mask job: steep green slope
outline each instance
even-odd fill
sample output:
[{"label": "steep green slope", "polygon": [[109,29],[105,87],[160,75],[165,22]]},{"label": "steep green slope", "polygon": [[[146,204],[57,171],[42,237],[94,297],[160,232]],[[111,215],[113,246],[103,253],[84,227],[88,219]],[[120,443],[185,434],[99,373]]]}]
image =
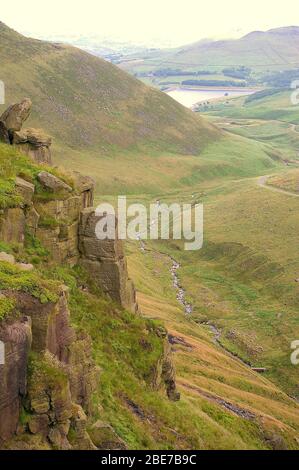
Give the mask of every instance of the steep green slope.
[{"label": "steep green slope", "polygon": [[[162,188],[170,191],[174,184],[184,187],[189,184],[195,173],[202,172],[202,177],[228,176],[248,174],[240,168],[246,153],[246,166],[250,175],[262,173],[270,166],[274,165],[267,147],[254,145],[248,140],[244,139],[235,146],[236,142],[198,114],[194,114],[161,92],[151,89],[113,65],[73,47],[48,43],[26,38],[8,28],[2,23],[0,29],[0,77],[6,84],[6,106],[26,96],[30,97],[34,103],[32,114],[27,123],[28,127],[43,127],[53,138],[53,154],[55,163],[74,168],[95,178],[99,193],[138,193],[158,191]],[[231,158],[231,147],[236,147],[234,153],[237,158]],[[0,112],[5,109],[1,106]]]},{"label": "steep green slope", "polygon": [[111,64],[73,47],[48,43],[23,37],[1,23],[0,28],[0,77],[6,84],[6,103],[16,101],[28,95],[35,104],[35,112],[32,117],[31,124],[41,126],[54,136],[57,141],[77,150],[93,150],[99,156],[131,149],[144,149],[145,153],[152,151],[170,151],[175,153],[198,154],[208,141],[219,136],[219,131],[165,95],[149,88]]},{"label": "steep green slope", "polygon": [[[35,266],[33,271],[22,272],[15,266],[0,261],[0,289],[24,291],[47,300],[55,301],[60,283],[67,284],[71,323],[80,338],[88,333],[92,340],[93,359],[100,373],[97,388],[94,393],[92,410],[88,414],[87,428],[95,444],[100,448],[110,447],[122,445],[132,449],[298,449],[298,437],[299,409],[298,404],[270,382],[257,374],[216,346],[205,326],[196,325],[192,318],[184,316],[172,289],[168,262],[157,253],[154,263],[151,253],[144,253],[139,250],[133,251],[133,241],[129,247],[131,271],[138,284],[140,303],[144,316],[157,317],[171,327],[171,334],[183,339],[182,344],[174,344],[178,386],[181,393],[181,401],[168,401],[163,387],[158,391],[154,385],[163,348],[161,333],[166,335],[160,321],[150,319],[126,311],[106,298],[84,270],[54,264],[49,254],[34,237],[26,237],[24,248],[20,245],[1,244],[1,250],[14,254],[18,261],[32,262]],[[6,192],[5,182],[11,184],[16,175],[29,178],[38,189],[35,176],[40,167],[10,147],[0,144],[0,191]],[[38,388],[41,380],[50,380],[51,389],[65,379],[64,371],[48,361],[50,356],[37,351],[31,352],[28,370],[28,386]],[[48,449],[50,445],[40,432],[31,432],[34,413],[24,405],[20,420],[20,432],[4,445],[11,449]],[[14,306],[6,303],[1,298],[0,314],[9,315]],[[76,437],[74,429],[70,429],[68,436],[70,443]],[[95,423],[106,423],[104,433]]]}]

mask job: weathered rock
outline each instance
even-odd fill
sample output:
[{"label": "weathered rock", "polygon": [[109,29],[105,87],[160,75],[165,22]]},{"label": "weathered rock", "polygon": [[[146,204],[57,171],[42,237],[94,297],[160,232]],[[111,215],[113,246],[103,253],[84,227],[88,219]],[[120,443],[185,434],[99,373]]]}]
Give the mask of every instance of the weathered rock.
[{"label": "weathered rock", "polygon": [[176,401],[180,400],[180,394],[177,390],[176,383],[176,374],[172,356],[171,344],[169,343],[168,336],[166,329],[162,327],[156,328],[156,333],[159,337],[163,339],[163,353],[157,365],[152,383],[154,389],[159,389],[163,385],[165,386],[167,395],[170,400]]},{"label": "weathered rock", "polygon": [[81,211],[81,216],[79,230],[79,248],[81,255],[80,263],[91,275],[100,288],[114,300],[119,303],[124,307],[136,312],[137,310],[136,295],[133,283],[128,277],[126,261],[124,254],[122,241],[117,238],[117,220],[113,215],[109,215],[115,228],[115,239],[99,240],[96,234],[96,229],[98,222],[102,219],[102,215],[97,215],[93,208],[88,208]]},{"label": "weathered rock", "polygon": [[93,206],[94,196],[94,192],[95,182],[92,178],[88,176],[84,176],[77,172],[73,172],[73,175],[76,189],[81,195],[81,208],[82,210],[86,208],[91,207]]},{"label": "weathered rock", "polygon": [[67,199],[59,200],[55,199],[48,202],[35,203],[35,208],[40,216],[46,217],[50,217],[60,222],[68,221],[70,223],[78,222],[80,214],[80,197],[71,195]]},{"label": "weathered rock", "polygon": [[92,427],[90,431],[90,435],[92,442],[96,445],[97,449],[104,450],[128,450],[126,443],[117,435],[115,431],[110,424],[102,421],[98,420]]},{"label": "weathered rock", "polygon": [[39,300],[29,294],[22,292],[11,292],[8,294],[16,300],[17,309],[23,314],[31,317],[32,321],[32,330],[33,336],[32,347],[33,351],[40,352],[49,351],[61,361],[67,360],[68,354],[68,349],[70,345],[75,339],[75,333],[70,324],[69,319],[70,315],[67,300],[66,293],[61,286],[58,302],[54,303],[41,304]]},{"label": "weathered rock", "polygon": [[97,371],[92,360],[92,342],[90,337],[86,334],[81,333],[80,336],[76,335],[76,340],[72,342],[68,349],[68,357],[65,359],[68,365],[67,369],[70,382],[70,388],[73,401],[81,406],[87,414],[92,412],[92,407],[91,396],[96,387],[98,376]]},{"label": "weathered rock", "polygon": [[[34,231],[35,235],[39,238],[43,245],[49,252],[55,262],[62,263],[66,263],[72,266],[77,264],[79,258],[78,241],[78,223],[81,204],[79,195],[72,195],[62,200],[54,200],[44,203],[35,203],[35,210],[40,217],[38,224]],[[42,220],[46,218],[52,220],[54,224],[47,226],[43,226]],[[35,220],[32,213],[31,220],[31,227]]]},{"label": "weathered rock", "polygon": [[37,434],[37,433],[41,434],[45,437],[47,436],[48,432],[49,420],[49,416],[46,414],[36,414],[38,415],[33,415],[29,421],[28,425],[29,431],[33,434]]},{"label": "weathered rock", "polygon": [[[84,333],[77,336],[70,324],[70,313],[68,307],[66,286],[61,286],[58,302],[54,303],[41,304],[38,299],[24,292],[7,292],[7,294],[15,300],[17,310],[24,315],[28,315],[32,321],[32,331],[33,337],[32,346],[32,350],[38,353],[50,353],[59,363],[63,365],[63,369],[68,378],[68,385],[72,400],[82,406],[86,412],[91,412],[91,397],[97,382],[97,374],[92,357],[92,345],[90,337]],[[47,413],[49,407],[47,393],[41,392],[31,397],[31,405],[34,412],[38,414]]]},{"label": "weathered rock", "polygon": [[19,419],[21,399],[26,393],[27,380],[26,382],[27,359],[32,337],[31,332],[31,322],[30,318],[25,317],[20,320],[16,320],[11,322],[4,322],[0,323],[0,340],[4,342],[5,348],[5,364],[0,366],[0,442],[11,438],[16,431]]},{"label": "weathered rock", "polygon": [[73,405],[73,413],[71,421],[71,428],[73,429],[75,436],[72,441],[72,447],[76,450],[95,450],[97,449],[86,430],[87,422],[87,417],[83,409],[78,405]]},{"label": "weathered rock", "polygon": [[19,103],[12,105],[4,112],[0,118],[0,121],[2,121],[9,132],[14,131],[20,131],[24,122],[26,121],[29,116],[31,111],[32,103],[30,99],[26,98]]},{"label": "weathered rock", "polygon": [[22,129],[24,130],[14,132],[13,141],[14,144],[22,144],[27,142],[37,147],[40,146],[47,146],[47,147],[51,145],[52,141],[51,137],[44,133],[44,131],[40,129],[28,128],[26,129]]},{"label": "weathered rock", "polygon": [[62,436],[58,428],[56,427],[52,428],[51,428],[48,435],[48,438],[51,443],[54,447],[54,448],[61,449],[62,445]]},{"label": "weathered rock", "polygon": [[5,125],[1,120],[0,122],[0,142],[7,144],[10,144],[10,139],[8,131]]},{"label": "weathered rock", "polygon": [[54,175],[48,172],[44,171],[43,171],[38,174],[38,179],[39,181],[45,188],[54,192],[58,192],[63,191],[72,192],[72,188],[60,179]]},{"label": "weathered rock", "polygon": [[28,385],[27,403],[26,407],[32,415],[29,424],[29,430],[32,432],[39,432],[39,427],[41,427],[44,435],[46,435],[52,444],[59,449],[65,447],[66,431],[68,432],[70,420],[72,416],[73,407],[67,374],[65,373],[61,364],[53,355],[46,353],[41,356],[43,362],[41,363],[42,367],[33,368]]},{"label": "weathered rock", "polygon": [[180,400],[180,394],[177,389],[176,384],[176,377],[174,365],[173,360],[171,354],[171,349],[170,345],[167,340],[165,343],[164,358],[162,365],[162,378],[165,385],[168,398],[172,401],[176,401]]},{"label": "weathered rock", "polygon": [[71,266],[77,264],[79,258],[78,243],[78,223],[76,222],[69,225],[63,224],[51,229],[49,228],[38,227],[36,234],[43,244],[43,245],[50,253],[54,261],[61,263],[66,263]]},{"label": "weathered rock", "polygon": [[31,183],[21,178],[17,177],[16,180],[16,190],[18,194],[22,197],[24,204],[24,205],[29,206],[31,205],[33,196],[35,189],[34,185]]},{"label": "weathered rock", "polygon": [[0,216],[0,239],[5,242],[11,244],[17,243],[22,244],[24,243],[25,233],[25,215],[23,210],[19,207],[4,209],[4,214]]},{"label": "weathered rock", "polygon": [[40,217],[39,213],[37,211],[34,206],[31,206],[26,212],[26,228],[29,234],[30,233],[32,236],[36,236],[36,232],[37,230]]},{"label": "weathered rock", "polygon": [[51,138],[46,134],[42,130],[38,129],[29,128],[24,130],[13,133],[12,143],[18,147],[21,152],[26,154],[38,163],[52,165],[52,159],[50,147],[51,147]]},{"label": "weathered rock", "polygon": [[0,252],[0,261],[3,261],[11,264],[15,264],[15,257],[12,255],[5,252]]}]

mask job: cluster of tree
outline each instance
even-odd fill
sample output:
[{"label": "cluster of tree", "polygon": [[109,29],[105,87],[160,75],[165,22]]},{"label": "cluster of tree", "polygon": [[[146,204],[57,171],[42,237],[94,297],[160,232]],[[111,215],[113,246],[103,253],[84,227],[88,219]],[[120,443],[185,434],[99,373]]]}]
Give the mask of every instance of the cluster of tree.
[{"label": "cluster of tree", "polygon": [[240,82],[224,80],[196,80],[190,79],[192,80],[188,80],[182,81],[182,85],[191,86],[201,86],[230,87],[244,87],[246,86],[246,82]]},{"label": "cluster of tree", "polygon": [[157,77],[180,76],[193,76],[206,75],[210,75],[214,73],[206,70],[190,71],[183,70],[179,69],[163,68],[157,70],[153,72],[153,75]]},{"label": "cluster of tree", "polygon": [[243,66],[239,66],[241,67],[233,68],[226,68],[222,70],[222,73],[226,76],[233,77],[231,78],[241,79],[245,80],[248,79],[251,73],[251,69],[247,67]]},{"label": "cluster of tree", "polygon": [[292,83],[296,80],[299,80],[299,69],[291,69],[293,70],[288,70],[282,71],[275,73],[269,74],[262,77],[261,81],[267,85],[272,87],[285,88],[290,88]]}]

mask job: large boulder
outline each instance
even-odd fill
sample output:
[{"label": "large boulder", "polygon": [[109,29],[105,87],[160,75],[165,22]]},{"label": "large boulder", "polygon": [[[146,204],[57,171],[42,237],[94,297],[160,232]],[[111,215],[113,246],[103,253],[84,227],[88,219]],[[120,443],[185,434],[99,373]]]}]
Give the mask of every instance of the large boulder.
[{"label": "large boulder", "polygon": [[30,156],[34,160],[38,163],[41,163],[51,165],[52,163],[52,159],[50,147],[51,145],[51,137],[44,133],[44,130],[30,128],[14,132],[12,138],[12,143],[18,147],[22,152]]},{"label": "large boulder", "polygon": [[81,209],[83,209],[94,206],[93,205],[94,199],[94,192],[95,182],[92,178],[88,176],[84,176],[79,173],[74,171],[72,174],[74,181],[76,189],[80,194],[81,196]]},{"label": "large boulder", "polygon": [[16,189],[17,193],[21,196],[23,200],[23,204],[26,206],[30,206],[32,202],[33,194],[34,194],[35,188],[33,184],[19,177],[16,177]]},{"label": "large boulder", "polygon": [[0,252],[0,262],[4,262],[12,264],[15,264],[15,257],[12,255],[5,252]]},{"label": "large boulder", "polygon": [[15,144],[20,144],[28,142],[36,146],[47,146],[51,145],[51,137],[44,133],[44,131],[40,129],[28,128],[29,129],[25,129],[15,132],[14,131],[13,142]]},{"label": "large boulder", "polygon": [[43,171],[38,174],[38,179],[41,184],[47,189],[54,192],[58,192],[63,191],[72,192],[72,188],[60,179],[54,175],[48,172],[44,171]]},{"label": "large boulder", "polygon": [[32,103],[29,98],[25,98],[24,100],[19,103],[12,105],[4,112],[0,118],[0,121],[4,124],[6,128],[9,132],[20,131],[24,122],[26,121],[29,116],[31,111]]},{"label": "large boulder", "polygon": [[102,216],[97,214],[94,208],[86,208],[81,213],[79,228],[79,250],[81,255],[80,264],[88,271],[90,275],[102,290],[105,293],[112,299],[120,304],[124,307],[134,312],[138,311],[135,288],[131,280],[128,275],[126,260],[124,253],[122,240],[118,239],[117,235],[118,219],[112,214],[107,216],[115,228],[116,239],[110,239],[102,240],[98,239],[96,233],[97,224],[101,220]]},{"label": "large boulder", "polygon": [[96,445],[97,449],[104,450],[128,450],[127,446],[124,440],[119,437],[113,428],[109,423],[99,420],[95,423],[94,423],[89,431],[89,433],[93,443]]}]

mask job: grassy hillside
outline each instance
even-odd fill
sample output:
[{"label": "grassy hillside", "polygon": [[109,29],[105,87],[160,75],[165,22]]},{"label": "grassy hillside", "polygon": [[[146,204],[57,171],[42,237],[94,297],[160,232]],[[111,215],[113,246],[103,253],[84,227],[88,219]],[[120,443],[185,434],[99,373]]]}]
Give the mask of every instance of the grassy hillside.
[{"label": "grassy hillside", "polygon": [[[298,309],[298,275],[299,271],[297,234],[299,229],[297,213],[299,200],[286,194],[270,190],[259,184],[259,178],[238,180],[228,183],[219,180],[217,184],[200,181],[192,190],[196,198],[204,203],[204,248],[191,253],[183,250],[183,244],[177,241],[165,242],[147,242],[152,251],[145,255],[132,243],[130,250],[130,255],[132,274],[141,293],[141,298],[146,300],[145,311],[167,320],[169,328],[185,333],[181,323],[195,322],[200,325],[198,333],[210,330],[205,324],[209,322],[221,331],[220,341],[223,346],[255,367],[267,367],[264,376],[280,386],[291,395],[298,397],[298,386],[297,382],[298,368],[291,364],[290,357],[291,352],[290,343],[299,336]],[[187,318],[176,313],[179,309],[168,308],[163,304],[175,299],[175,290],[171,287],[170,260],[166,268],[159,268],[156,264],[161,252],[173,256],[181,265],[179,275],[188,299],[195,306],[192,315]],[[156,195],[164,202],[192,202],[191,192]],[[152,270],[150,276],[142,272],[142,259],[147,260]],[[162,282],[161,288],[150,288],[152,282]],[[187,335],[194,337],[197,333],[192,328]],[[188,378],[194,380],[192,374]]]},{"label": "grassy hillside", "polygon": [[268,179],[267,183],[275,188],[277,188],[285,191],[289,191],[299,195],[299,169],[297,168],[282,174],[276,175]]},{"label": "grassy hillside", "polygon": [[227,40],[212,42],[207,44],[197,43],[185,47],[179,51],[170,59],[182,64],[190,65],[221,66],[238,66],[242,65],[254,68],[262,67],[265,71],[268,68],[291,68],[299,65],[299,56],[298,52],[299,40],[299,28],[293,27],[288,28],[281,28],[270,30],[266,32],[253,32],[237,40]]},{"label": "grassy hillside", "polygon": [[174,49],[154,50],[143,55],[141,53],[130,56],[124,58],[120,65],[124,69],[137,76],[143,81],[155,87],[162,89],[184,85],[190,85],[203,88],[209,86],[229,87],[252,86],[282,86],[288,87],[290,83],[298,78],[299,56],[298,50],[299,44],[299,27],[292,26],[269,30],[265,32],[259,31],[253,32],[239,39],[215,41],[211,40],[201,41]]},{"label": "grassy hillside", "polygon": [[[5,262],[0,263],[1,289],[23,289],[53,301],[57,299],[57,288],[63,281],[69,288],[69,301],[72,324],[78,334],[88,332],[93,340],[93,359],[101,372],[97,390],[93,398],[93,411],[88,418],[88,428],[93,437],[92,425],[99,419],[111,425],[119,438],[123,440],[129,449],[257,449],[298,448],[299,407],[297,403],[270,382],[255,373],[214,344],[212,336],[205,327],[197,326],[192,318],[186,318],[179,307],[170,283],[170,262],[158,253],[144,254],[133,245],[128,246],[130,270],[137,282],[140,303],[143,313],[147,318],[127,312],[107,299],[95,286],[83,269],[52,265],[49,254],[35,237],[26,236],[24,248],[18,245],[1,244],[1,250],[14,254],[17,260],[35,263],[33,272],[23,272]],[[178,378],[178,386],[182,396],[180,402],[169,402],[163,389],[159,391],[153,389],[153,381],[158,361],[162,353],[162,342],[157,332],[161,330],[161,321],[171,328],[171,335],[181,338],[182,344],[174,347]],[[16,175],[26,176],[36,183],[35,177],[40,167],[11,148],[0,144],[0,161],[1,165],[0,194],[8,194],[8,187],[13,194],[13,181]],[[26,448],[44,449],[47,444],[36,433],[19,434],[6,445],[10,448]],[[39,370],[45,363],[42,354],[30,354],[29,381],[40,379]],[[9,315],[13,306],[4,303],[2,298],[0,315]],[[24,409],[20,419],[23,426],[30,420],[31,416]],[[51,380],[59,380],[59,376],[53,375]]]},{"label": "grassy hillside", "polygon": [[[192,194],[205,203],[205,244],[202,251],[185,253],[180,243],[148,243],[150,251],[142,252],[134,241],[127,245],[130,274],[137,286],[139,303],[144,317],[135,317],[106,300],[81,270],[47,266],[47,254],[36,240],[27,239],[24,250],[9,245],[1,248],[16,255],[17,259],[35,263],[37,272],[51,281],[63,281],[70,287],[71,323],[79,330],[89,331],[94,341],[94,359],[102,371],[98,392],[94,398],[96,412],[89,424],[100,418],[110,423],[129,448],[253,449],[298,448],[299,406],[287,393],[298,396],[297,369],[290,364],[290,342],[298,337],[298,274],[298,200],[268,190],[258,185],[257,175],[280,172],[282,154],[272,148],[273,141],[222,132],[158,92],[152,90],[110,65],[73,48],[48,44],[23,38],[2,25],[1,72],[8,86],[7,100],[15,102],[26,94],[33,99],[36,108],[29,124],[43,127],[54,136],[58,162],[79,169],[96,177],[98,184],[98,198],[121,191],[146,194],[137,199],[194,202]],[[153,331],[163,321],[173,337],[178,384],[182,397],[180,402],[170,403],[163,392],[153,392],[150,379],[161,346]],[[0,145],[0,194],[5,208],[13,189],[13,178],[25,171],[34,179],[38,168],[11,148]],[[177,301],[170,272],[171,260],[168,253],[183,264],[178,274],[194,307],[193,315],[186,316]],[[254,365],[268,368],[264,376],[258,374],[228,351]],[[90,287],[82,290],[82,281]],[[211,116],[223,121],[222,116]]]},{"label": "grassy hillside", "polygon": [[0,78],[5,81],[7,105],[29,95],[34,104],[32,114],[26,125],[45,129],[53,138],[53,152],[55,163],[75,168],[96,178],[99,193],[139,193],[171,190],[174,184],[184,188],[193,179],[213,178],[223,176],[259,174],[276,165],[267,146],[254,144],[248,140],[232,139],[199,115],[191,112],[161,92],[151,89],[113,65],[73,47],[48,43],[23,37],[0,23]]},{"label": "grassy hillside", "polygon": [[254,94],[249,97],[244,97],[234,98],[226,101],[220,100],[204,108],[200,108],[202,113],[224,130],[255,141],[268,144],[277,149],[287,164],[295,163],[298,159],[299,133],[299,106],[292,104],[291,99],[292,90],[281,90],[273,89]]},{"label": "grassy hillside", "polygon": [[123,62],[123,67],[134,72],[145,72],[150,70],[165,69],[165,68],[189,70],[210,70],[215,72],[219,72],[226,67],[237,67],[244,66],[252,69],[259,73],[260,72],[298,68],[299,66],[299,55],[298,51],[299,43],[299,28],[298,26],[273,29],[265,32],[258,31],[253,32],[239,39],[233,40],[208,41],[195,43],[171,50],[154,51],[145,57],[133,58],[131,62],[127,60]]},{"label": "grassy hillside", "polygon": [[299,124],[299,106],[292,104],[291,99],[292,89],[278,91],[273,94],[270,91],[268,95],[264,96],[257,93],[249,97],[251,98],[242,97],[230,99],[225,102],[214,103],[207,111],[208,112],[218,116],[224,116],[229,118],[244,119],[256,119],[282,121],[294,124]]},{"label": "grassy hillside", "polygon": [[[178,246],[160,245],[153,243],[147,244],[150,251],[142,252],[133,243],[128,247],[130,272],[136,281],[138,292],[138,300],[144,315],[156,320],[163,320],[174,339],[174,354],[179,385],[186,411],[191,412],[201,429],[200,437],[204,448],[264,448],[265,443],[270,446],[281,445],[279,436],[289,428],[291,439],[296,446],[298,424],[297,419],[297,403],[285,395],[268,379],[252,371],[249,367],[230,355],[215,340],[215,336],[208,325],[200,324],[200,321],[218,322],[211,313],[220,306],[221,286],[224,282],[222,289],[228,285],[229,279],[222,278],[219,284],[213,284],[211,279],[202,278],[201,274],[206,271],[204,265],[199,264],[199,259],[181,252]],[[171,261],[163,254],[168,252],[182,263],[180,277],[189,297],[193,301],[196,297],[197,303],[194,313],[190,316],[184,314],[182,307],[178,304],[170,273]],[[221,299],[229,312],[229,300]],[[256,435],[256,425],[262,434]],[[234,412],[227,410],[231,405]],[[203,308],[207,318],[203,318]],[[223,317],[223,311],[219,312],[219,316]],[[227,346],[233,350],[232,343]]]},{"label": "grassy hillside", "polygon": [[23,37],[0,22],[0,76],[6,86],[6,103],[14,102],[26,96],[30,97],[34,104],[34,112],[30,121],[30,125],[44,128],[54,137],[57,145],[62,144],[69,147],[66,151],[69,155],[72,148],[77,151],[93,151],[98,158],[128,150],[142,150],[146,153],[154,151],[165,151],[183,154],[198,154],[209,140],[217,138],[220,134],[215,128],[165,95],[149,88],[111,64],[73,47],[48,43]]}]

